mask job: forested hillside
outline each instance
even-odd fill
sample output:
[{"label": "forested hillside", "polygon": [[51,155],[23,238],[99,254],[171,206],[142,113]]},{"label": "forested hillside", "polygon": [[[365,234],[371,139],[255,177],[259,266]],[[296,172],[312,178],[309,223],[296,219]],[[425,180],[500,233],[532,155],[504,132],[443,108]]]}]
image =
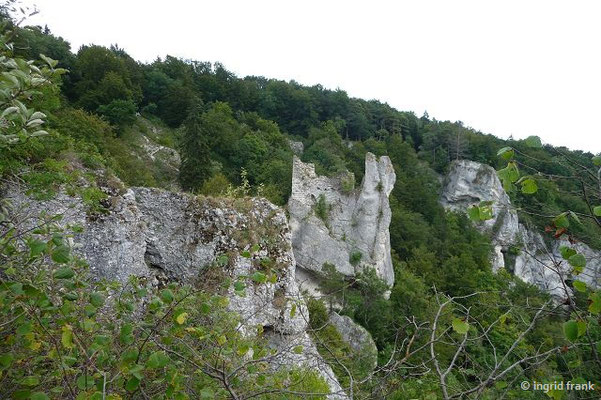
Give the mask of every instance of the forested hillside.
[{"label": "forested hillside", "polygon": [[[552,303],[548,294],[516,279],[507,271],[492,272],[490,262],[491,242],[465,214],[447,212],[439,203],[442,182],[452,160],[469,159],[501,169],[507,166],[509,150],[498,152],[510,146],[513,165],[536,180],[537,191],[525,190],[518,178],[509,180],[518,187],[509,193],[521,219],[543,232],[546,227],[548,241],[563,227],[571,239],[601,250],[601,231],[591,209],[600,203],[589,188],[594,184],[597,158],[593,154],[516,140],[503,140],[454,122],[397,110],[382,101],[352,98],[344,91],[254,76],[237,77],[223,65],[166,56],[151,63],[138,62],[116,45],[108,48],[91,44],[76,50],[46,27],[15,27],[5,13],[3,17],[3,59],[35,60],[41,66],[47,56],[52,70],[61,72],[48,77],[52,84],[42,86],[27,98],[29,108],[44,113],[43,134],[20,137],[0,143],[0,176],[4,184],[16,181],[28,185],[30,195],[49,199],[61,190],[82,198],[92,215],[102,215],[111,205],[103,188],[111,187],[113,174],[128,186],[157,187],[216,197],[260,195],[284,207],[291,193],[293,151],[289,141],[303,142],[302,161],[314,163],[319,174],[333,176],[348,170],[361,182],[366,152],[390,156],[397,178],[390,200],[392,215],[390,234],[396,281],[391,289],[369,273],[351,281],[331,271],[323,276],[334,302],[342,304],[342,312],[368,329],[377,345],[379,368],[371,375],[349,358],[335,331],[319,329],[327,318],[328,301],[308,300],[314,335],[331,344],[331,349],[320,348],[344,386],[354,386],[354,398],[429,399],[461,397],[490,399],[597,398],[595,393],[545,393],[520,390],[519,381],[581,380],[601,383],[599,310],[577,314],[565,305]],[[0,337],[6,344],[0,345],[0,387],[9,381],[8,369],[19,333],[8,332],[0,320]],[[573,294],[580,310],[600,302],[599,295],[585,289]],[[567,319],[587,324],[578,327],[579,339],[565,329]],[[436,348],[436,357],[429,348],[436,335],[453,337]],[[2,79],[10,85],[12,66],[4,64]],[[467,340],[467,329],[485,330],[486,334]],[[443,332],[429,331],[432,322],[451,327]],[[515,363],[520,365],[503,376],[496,373]],[[4,287],[9,281],[4,268],[0,273]],[[451,299],[444,311],[439,296]],[[6,312],[4,296],[0,291],[0,308]],[[360,379],[347,379],[349,367]],[[35,371],[17,376],[20,382]]]}]

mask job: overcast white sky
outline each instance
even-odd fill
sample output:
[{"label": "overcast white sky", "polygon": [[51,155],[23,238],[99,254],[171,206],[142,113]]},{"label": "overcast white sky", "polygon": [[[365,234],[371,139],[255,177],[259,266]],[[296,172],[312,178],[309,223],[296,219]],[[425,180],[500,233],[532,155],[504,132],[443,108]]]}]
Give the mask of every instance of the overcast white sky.
[{"label": "overcast white sky", "polygon": [[427,0],[411,1],[255,0],[171,1],[139,0],[26,0],[26,4],[36,4],[42,13],[28,21],[34,24],[48,24],[52,31],[68,40],[75,51],[83,44],[117,44],[138,60],[149,61],[166,54],[205,61],[219,61],[239,76],[257,75],[346,90],[351,96],[383,101],[400,110],[410,110],[421,116],[425,110],[439,120],[459,120],[476,129],[502,137],[538,135],[547,143],[601,153],[601,129],[597,120],[601,109],[601,1],[543,1]]}]

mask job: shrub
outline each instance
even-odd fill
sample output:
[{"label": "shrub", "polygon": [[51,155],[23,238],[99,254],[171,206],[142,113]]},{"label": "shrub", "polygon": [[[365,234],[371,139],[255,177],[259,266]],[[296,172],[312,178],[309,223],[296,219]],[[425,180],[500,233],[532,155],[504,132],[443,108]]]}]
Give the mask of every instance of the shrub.
[{"label": "shrub", "polygon": [[350,253],[349,260],[350,264],[354,266],[358,265],[362,258],[362,254],[360,251],[356,250]]}]

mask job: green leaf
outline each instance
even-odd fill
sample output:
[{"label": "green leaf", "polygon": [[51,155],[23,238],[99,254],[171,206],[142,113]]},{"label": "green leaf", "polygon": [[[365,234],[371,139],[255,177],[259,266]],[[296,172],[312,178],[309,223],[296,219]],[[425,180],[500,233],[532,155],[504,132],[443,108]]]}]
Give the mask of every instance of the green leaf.
[{"label": "green leaf", "polygon": [[41,392],[36,392],[32,394],[30,398],[32,400],[49,400],[49,398],[45,393]]},{"label": "green leaf", "polygon": [[569,226],[569,221],[567,217],[567,212],[564,212],[555,217],[553,220],[554,223],[557,228],[568,228]]},{"label": "green leaf", "polygon": [[29,387],[37,386],[40,382],[39,378],[36,376],[29,376],[22,379],[21,384],[25,386],[31,386]]},{"label": "green leaf", "polygon": [[61,341],[62,345],[66,348],[72,348],[73,346],[73,336],[72,329],[70,325],[66,325],[62,327]]},{"label": "green leaf", "polygon": [[578,332],[578,337],[580,337],[586,333],[587,328],[587,324],[585,321],[579,320],[578,322],[577,320]]},{"label": "green leaf", "polygon": [[152,369],[162,368],[166,366],[169,362],[170,360],[168,356],[163,352],[159,351],[159,352],[152,353],[149,357],[147,363],[146,362],[146,367]]},{"label": "green leaf", "polygon": [[293,347],[293,352],[296,354],[302,354],[303,350],[303,346],[302,345],[298,345],[298,346]]},{"label": "green leaf", "polygon": [[242,281],[237,281],[234,283],[234,287],[235,291],[239,292],[244,290],[246,286],[245,285]]},{"label": "green leaf", "polygon": [[188,313],[184,312],[182,313],[180,313],[176,318],[176,322],[180,325],[184,324],[188,315]]},{"label": "green leaf", "polygon": [[586,283],[579,281],[573,281],[572,284],[575,290],[576,290],[583,293],[586,292],[587,288],[587,287]]},{"label": "green leaf", "polygon": [[259,283],[264,283],[267,281],[267,277],[264,273],[257,271],[251,275],[251,278],[254,282]]},{"label": "green leaf", "polygon": [[585,257],[581,254],[578,253],[571,256],[568,259],[569,264],[575,268],[577,270],[582,271],[586,265],[586,261]]},{"label": "green leaf", "polygon": [[217,264],[222,267],[227,265],[229,261],[229,257],[226,255],[220,255],[217,260]]},{"label": "green leaf", "polygon": [[164,302],[169,304],[169,303],[173,302],[174,298],[174,296],[173,292],[169,289],[163,289],[161,292],[161,298]]},{"label": "green leaf", "polygon": [[469,324],[463,320],[458,318],[454,318],[452,322],[452,327],[454,331],[462,335],[468,334],[467,333],[469,329]]},{"label": "green leaf", "polygon": [[30,249],[30,256],[32,257],[36,257],[43,253],[46,250],[47,246],[46,242],[35,239],[34,239],[27,241],[27,244]]},{"label": "green leaf", "polygon": [[596,216],[601,217],[601,206],[595,206],[593,209],[593,214]]},{"label": "green leaf", "polygon": [[101,307],[104,303],[105,300],[103,295],[101,293],[95,292],[90,295],[90,302],[93,306],[97,307]]},{"label": "green leaf", "polygon": [[203,399],[214,399],[215,396],[213,391],[212,389],[207,387],[208,388],[203,388],[200,392],[200,398]]},{"label": "green leaf", "polygon": [[562,258],[566,259],[566,260],[577,253],[575,250],[567,246],[562,245],[559,249]]},{"label": "green leaf", "polygon": [[472,221],[479,222],[480,220],[480,211],[478,206],[475,205],[468,208],[468,216]]},{"label": "green leaf", "polygon": [[120,334],[119,338],[122,344],[127,345],[134,343],[133,328],[132,324],[128,323],[126,323],[121,327]]},{"label": "green leaf", "polygon": [[55,279],[71,279],[75,274],[73,270],[70,268],[67,267],[56,270],[53,275]]},{"label": "green leaf", "polygon": [[14,357],[11,353],[8,353],[0,355],[0,371],[4,370],[9,368],[13,361]]},{"label": "green leaf", "polygon": [[254,244],[251,248],[251,252],[254,253],[258,252],[260,250],[260,246],[258,244]]},{"label": "green leaf", "polygon": [[131,377],[127,382],[125,388],[127,391],[132,392],[136,391],[138,388],[141,380],[135,377]]},{"label": "green leaf", "polygon": [[542,146],[541,139],[537,136],[529,136],[528,138],[524,139],[524,144],[529,147],[534,148],[541,148]]},{"label": "green leaf", "polygon": [[589,297],[589,301],[590,303],[588,308],[589,312],[594,313],[592,314],[597,314],[601,313],[601,293],[597,292],[592,294]]},{"label": "green leaf", "polygon": [[245,258],[249,258],[251,257],[251,253],[248,251],[243,251],[241,254],[241,256]]},{"label": "green leaf", "polygon": [[222,335],[217,338],[217,343],[221,346],[223,346],[227,341],[227,339],[225,335]]},{"label": "green leaf", "polygon": [[593,164],[596,166],[601,166],[601,156],[594,156],[592,159]]},{"label": "green leaf", "polygon": [[531,178],[526,178],[522,183],[522,187],[521,189],[522,193],[527,194],[533,194],[537,192],[538,188],[537,184],[535,180]]},{"label": "green leaf", "polygon": [[497,152],[497,156],[499,156],[506,160],[507,160],[511,159],[514,155],[514,150],[510,147],[503,147]]},{"label": "green leaf", "polygon": [[58,245],[52,252],[52,253],[51,257],[53,261],[60,264],[64,264],[69,262],[70,258],[70,250],[67,246],[63,245]]},{"label": "green leaf", "polygon": [[294,318],[296,314],[297,308],[297,306],[294,302],[291,307],[290,314],[290,318]]},{"label": "green leaf", "polygon": [[144,376],[143,374],[145,367],[144,365],[136,364],[131,368],[130,367],[129,373],[134,377],[140,380],[142,380]]},{"label": "green leaf", "polygon": [[81,375],[77,378],[76,382],[77,386],[79,389],[84,390],[93,386],[94,384],[94,380],[92,376],[88,375]]},{"label": "green leaf", "polygon": [[567,339],[571,341],[575,341],[578,337],[578,325],[576,321],[572,320],[565,322],[563,326],[564,333]]}]

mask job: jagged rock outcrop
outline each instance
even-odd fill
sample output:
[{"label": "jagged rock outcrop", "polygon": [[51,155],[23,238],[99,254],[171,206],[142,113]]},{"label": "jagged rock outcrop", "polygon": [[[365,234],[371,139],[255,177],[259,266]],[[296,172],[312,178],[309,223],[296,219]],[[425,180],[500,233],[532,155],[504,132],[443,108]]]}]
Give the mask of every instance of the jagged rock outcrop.
[{"label": "jagged rock outcrop", "polygon": [[347,316],[341,315],[333,311],[329,316],[329,321],[336,329],[340,334],[342,338],[351,348],[354,352],[364,358],[364,361],[374,369],[377,365],[378,350],[374,341],[370,333],[365,328],[353,321],[353,319]]},{"label": "jagged rock outcrop", "polygon": [[[494,249],[491,259],[493,269],[506,268],[526,282],[531,283],[548,292],[557,298],[565,297],[566,288],[564,280],[573,278],[570,273],[570,267],[562,258],[559,251],[560,246],[568,244],[567,242],[546,240],[541,234],[519,222],[518,215],[493,168],[487,165],[467,160],[459,160],[452,163],[444,183],[440,202],[448,209],[464,211],[470,206],[478,204],[482,201],[493,201],[493,218],[476,224],[480,229],[490,235]],[[596,251],[582,243],[576,243],[573,247],[587,258],[587,267],[577,278],[594,287],[601,287],[601,252]]]},{"label": "jagged rock outcrop", "polygon": [[365,175],[360,187],[354,188],[354,175],[346,174],[331,178],[317,175],[313,164],[307,164],[295,157],[293,163],[292,193],[288,203],[292,236],[292,243],[298,267],[306,270],[320,272],[324,263],[330,263],[340,272],[349,277],[367,267],[373,267],[381,278],[391,286],[394,281],[394,274],[391,260],[389,227],[391,215],[388,197],[397,179],[390,159],[385,156],[378,160],[374,154],[367,153],[365,163]]},{"label": "jagged rock outcrop", "polygon": [[[203,280],[203,270],[220,255],[229,254],[228,264],[223,272],[233,278],[252,275],[261,258],[269,257],[277,271],[277,282],[246,286],[246,296],[236,295],[233,288],[229,289],[229,309],[239,313],[249,332],[255,332],[258,325],[265,327],[269,340],[281,353],[280,359],[285,367],[304,366],[314,369],[326,380],[332,392],[339,392],[330,399],[346,399],[332,370],[319,355],[315,346],[307,334],[308,312],[295,280],[296,263],[291,247],[289,226],[283,210],[263,199],[212,199],[148,188],[123,189],[112,196],[108,214],[88,215],[81,199],[61,193],[53,200],[37,201],[25,196],[23,190],[13,187],[7,189],[4,197],[12,203],[16,214],[32,217],[21,226],[33,225],[41,210],[51,214],[63,214],[62,224],[79,224],[84,230],[73,238],[76,251],[87,260],[96,276],[126,282],[130,275],[144,277],[158,285],[160,280],[177,280],[189,282],[197,278]],[[254,244],[260,247],[249,257],[241,257],[242,251],[248,251]],[[304,350],[300,355],[288,350],[301,343]],[[297,312],[291,312],[293,306]]]}]

